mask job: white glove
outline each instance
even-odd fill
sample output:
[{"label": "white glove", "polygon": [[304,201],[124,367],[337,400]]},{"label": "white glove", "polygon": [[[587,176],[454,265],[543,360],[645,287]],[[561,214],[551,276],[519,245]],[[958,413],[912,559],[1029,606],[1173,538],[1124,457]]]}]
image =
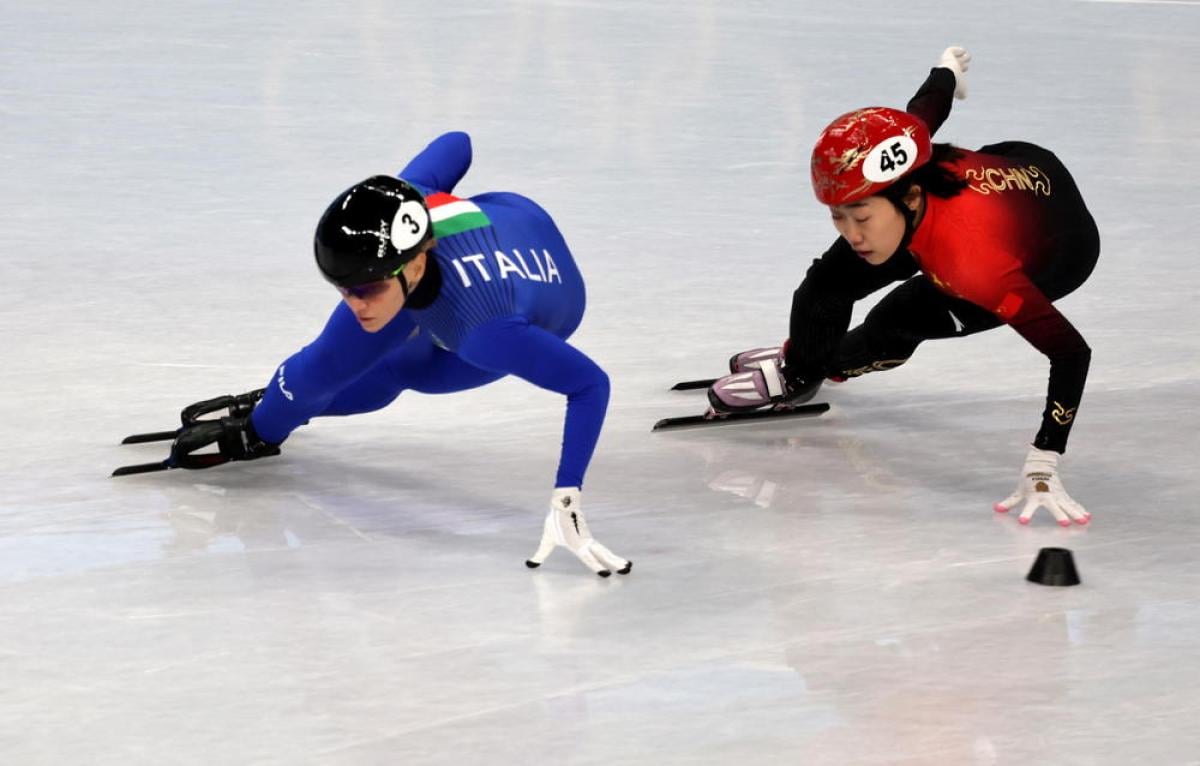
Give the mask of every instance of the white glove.
[{"label": "white glove", "polygon": [[1072,520],[1079,524],[1087,524],[1092,515],[1067,494],[1059,477],[1057,469],[1058,453],[1031,447],[1026,459],[1017,490],[1007,498],[994,506],[994,510],[1001,513],[1008,512],[1024,499],[1025,505],[1018,520],[1022,524],[1028,524],[1037,509],[1044,506],[1052,513],[1060,526],[1069,527]]},{"label": "white glove", "polygon": [[601,577],[609,577],[614,569],[620,574],[627,574],[631,571],[632,563],[617,556],[593,538],[581,510],[581,493],[579,487],[556,488],[552,495],[549,512],[544,523],[543,535],[537,552],[525,563],[530,568],[536,568],[542,564],[556,546],[561,545],[576,555],[582,563]]},{"label": "white glove", "polygon": [[956,84],[954,94],[957,99],[965,99],[967,95],[967,87],[965,76],[971,57],[968,51],[961,47],[953,46],[946,49],[942,54],[936,66],[949,69],[954,73]]}]

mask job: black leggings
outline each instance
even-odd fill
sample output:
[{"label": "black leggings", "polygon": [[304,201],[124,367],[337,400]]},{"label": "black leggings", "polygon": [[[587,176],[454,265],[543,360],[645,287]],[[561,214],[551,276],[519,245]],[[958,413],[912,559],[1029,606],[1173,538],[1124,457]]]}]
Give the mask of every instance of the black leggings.
[{"label": "black leggings", "polygon": [[[922,341],[971,335],[1000,326],[1003,322],[992,313],[972,303],[943,293],[923,274],[909,279],[886,295],[868,314],[863,323],[847,332],[837,348],[832,376],[846,378],[896,367],[908,360]],[[1040,272],[1031,275],[1031,280],[1053,302],[1071,293],[1086,281],[1096,265],[1100,247],[1097,227],[1068,172],[1050,151],[1022,142],[1007,142],[980,148],[983,153],[1014,156],[1035,160],[1047,167],[1055,183],[1055,220],[1063,222],[1056,236],[1062,247]]]}]

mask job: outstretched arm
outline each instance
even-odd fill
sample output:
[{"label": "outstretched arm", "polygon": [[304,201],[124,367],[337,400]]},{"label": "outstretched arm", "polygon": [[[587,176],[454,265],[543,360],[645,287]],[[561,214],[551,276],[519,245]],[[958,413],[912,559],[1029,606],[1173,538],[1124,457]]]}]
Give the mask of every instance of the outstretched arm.
[{"label": "outstretched arm", "polygon": [[515,375],[540,387],[567,396],[567,407],[560,460],[555,487],[581,487],[604,421],[610,391],[608,376],[595,362],[560,338],[530,323],[528,319],[514,316],[489,321],[470,332],[458,349],[459,356],[470,364],[487,370]]},{"label": "outstretched arm", "polygon": [[435,139],[400,171],[398,176],[407,181],[436,191],[451,192],[470,167],[472,159],[472,149],[470,137],[464,132],[448,132]]},{"label": "outstretched arm", "polygon": [[1004,275],[988,284],[988,296],[982,302],[1050,360],[1050,370],[1046,400],[1041,427],[1033,443],[1038,449],[1063,453],[1081,400],[1090,363],[1091,350],[1079,332],[1047,297],[1021,270],[1014,258],[1013,265]]},{"label": "outstretched arm", "polygon": [[921,119],[929,129],[932,137],[949,116],[952,104],[955,82],[953,74],[950,70],[938,67],[931,70],[927,78],[906,106],[906,111]]},{"label": "outstretched arm", "polygon": [[1059,525],[1088,524],[1092,515],[1068,494],[1061,479],[1058,464],[1059,454],[1063,452],[1082,396],[1090,360],[1090,349],[1080,334],[1015,263],[1011,270],[992,282],[994,292],[987,296],[986,303],[996,315],[1008,323],[1024,338],[1050,359],[1050,371],[1046,401],[1041,428],[1028,452],[1017,488],[1012,494],[993,506],[997,512],[1006,512],[1020,504],[1024,505],[1019,517],[1020,524],[1028,524],[1039,507],[1047,507]]},{"label": "outstretched arm", "polygon": [[340,391],[353,382],[394,347],[408,338],[415,326],[410,316],[403,311],[379,332],[369,333],[363,330],[346,304],[339,303],[319,336],[279,365],[271,381],[266,385],[263,398],[250,416],[257,432],[267,443],[278,444],[283,442],[294,429],[323,413]]},{"label": "outstretched arm", "polygon": [[538,550],[525,562],[529,568],[538,568],[557,546],[568,548],[587,567],[602,577],[630,572],[632,563],[609,550],[593,537],[581,507],[581,487],[603,423],[609,395],[609,378],[596,363],[563,340],[518,315],[492,320],[472,330],[458,349],[459,356],[468,363],[490,371],[513,374],[538,386],[567,396],[567,408],[561,454],[554,490]]},{"label": "outstretched arm", "polygon": [[953,97],[965,98],[966,94],[965,74],[971,57],[963,48],[951,47],[944,51],[936,67],[931,70],[929,75],[916,93],[907,104],[906,111],[921,119],[929,129],[932,137],[950,115]]}]

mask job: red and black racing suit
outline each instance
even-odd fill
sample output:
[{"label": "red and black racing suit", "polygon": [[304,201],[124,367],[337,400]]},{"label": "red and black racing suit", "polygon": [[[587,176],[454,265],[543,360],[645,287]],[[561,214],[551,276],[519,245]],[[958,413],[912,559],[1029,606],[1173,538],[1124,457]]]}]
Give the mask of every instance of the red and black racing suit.
[{"label": "red and black racing suit", "polygon": [[[967,336],[1007,323],[1050,359],[1050,378],[1042,424],[1033,446],[1063,453],[1082,396],[1091,350],[1079,333],[1052,303],[1079,287],[1092,272],[1099,254],[1099,233],[1069,172],[1050,151],[1028,143],[1004,142],[965,152],[949,165],[969,186],[949,200],[925,194],[925,209],[907,247],[877,267],[861,260],[842,237],[811,266],[793,298],[786,368],[790,377],[807,381],[824,377],[850,377],[903,364],[923,340]],[[906,108],[925,122],[933,133],[948,117],[955,83],[951,70],[936,67]],[[854,302],[895,281],[906,280],[882,299],[859,326],[847,332]]]}]

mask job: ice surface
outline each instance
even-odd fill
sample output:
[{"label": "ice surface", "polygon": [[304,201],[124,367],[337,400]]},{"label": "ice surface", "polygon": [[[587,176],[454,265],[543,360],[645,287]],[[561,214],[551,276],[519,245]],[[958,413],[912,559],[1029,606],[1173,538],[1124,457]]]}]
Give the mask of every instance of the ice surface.
[{"label": "ice surface", "polygon": [[[1200,762],[1200,575],[1197,571],[1198,335],[1196,223],[1200,218],[1200,3],[644,2],[6,2],[0,20],[0,314],[3,318],[0,425],[0,759],[7,764],[888,764],[1171,764]],[[719,373],[730,353],[783,338],[792,288],[836,233],[808,190],[807,159],[815,135],[833,115],[871,103],[902,105],[949,43],[971,49],[970,93],[939,135],[968,147],[1017,138],[1048,145],[1070,166],[1102,230],[1103,254],[1091,281],[1060,305],[1094,348],[1091,376],[1063,470],[1068,489],[1096,515],[1091,527],[1060,530],[1043,514],[1027,529],[989,509],[1011,489],[1040,416],[1047,362],[1010,330],[925,345],[907,366],[827,390],[834,409],[818,421],[651,436],[656,418],[699,411],[703,395],[666,393],[670,382]],[[516,381],[445,398],[406,394],[381,414],[317,422],[293,436],[281,458],[209,471],[107,479],[113,466],[157,458],[163,446],[116,447],[123,434],[168,426],[184,403],[261,386],[277,363],[317,333],[336,298],[309,261],[312,225],[334,193],[364,176],[393,170],[446,129],[470,131],[477,156],[461,192],[511,189],[533,196],[555,215],[588,279],[590,310],[575,340],[615,381],[610,416],[583,497],[595,533],[636,565],[631,577],[599,581],[561,550],[537,573],[521,566],[537,543],[560,441],[562,400]],[[1071,547],[1085,583],[1076,589],[1044,589],[1022,580],[1039,546]]]}]

